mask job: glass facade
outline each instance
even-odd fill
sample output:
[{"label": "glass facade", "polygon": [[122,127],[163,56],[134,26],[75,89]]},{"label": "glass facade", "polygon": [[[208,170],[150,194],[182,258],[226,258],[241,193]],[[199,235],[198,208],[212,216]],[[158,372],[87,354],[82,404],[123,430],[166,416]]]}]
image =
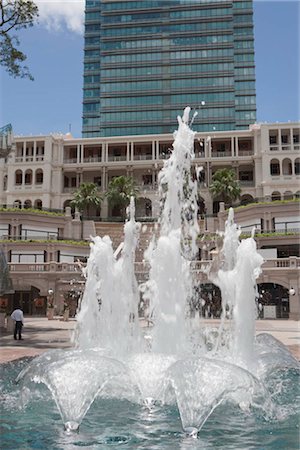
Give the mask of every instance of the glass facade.
[{"label": "glass facade", "polygon": [[146,0],[140,1],[86,0],[83,105],[83,136],[88,137],[162,133],[172,133],[177,127],[177,117],[187,105],[198,111],[192,127],[196,131],[225,130],[247,128],[256,118],[255,69],[254,59],[253,8],[252,1],[200,0]]}]

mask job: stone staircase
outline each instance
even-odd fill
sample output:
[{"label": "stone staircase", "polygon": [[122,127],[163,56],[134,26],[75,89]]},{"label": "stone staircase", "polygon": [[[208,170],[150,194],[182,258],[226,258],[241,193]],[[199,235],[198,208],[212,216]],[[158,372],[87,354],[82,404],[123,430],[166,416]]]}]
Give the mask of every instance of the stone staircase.
[{"label": "stone staircase", "polygon": [[[95,231],[97,236],[103,237],[106,235],[110,236],[113,246],[114,252],[124,240],[124,223],[104,222],[95,222]],[[138,247],[136,251],[136,262],[141,263],[144,258],[144,252],[148,246],[151,240],[153,232],[155,231],[155,223],[141,223],[141,229]]]},{"label": "stone staircase", "polygon": [[118,248],[119,244],[124,241],[124,224],[122,223],[110,222],[95,222],[95,231],[97,236],[103,237],[107,235],[111,238],[112,243],[114,251]]}]

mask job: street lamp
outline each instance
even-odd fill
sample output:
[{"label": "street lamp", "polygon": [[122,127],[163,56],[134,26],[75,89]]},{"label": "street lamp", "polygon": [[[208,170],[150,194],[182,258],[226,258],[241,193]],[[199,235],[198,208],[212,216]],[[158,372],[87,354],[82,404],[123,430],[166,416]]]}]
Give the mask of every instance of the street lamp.
[{"label": "street lamp", "polygon": [[289,290],[289,294],[290,296],[294,296],[295,294],[295,290],[292,286]]},{"label": "street lamp", "polygon": [[47,314],[48,320],[52,320],[54,317],[54,301],[53,303],[54,297],[54,291],[53,289],[49,289],[48,292],[47,310]]}]

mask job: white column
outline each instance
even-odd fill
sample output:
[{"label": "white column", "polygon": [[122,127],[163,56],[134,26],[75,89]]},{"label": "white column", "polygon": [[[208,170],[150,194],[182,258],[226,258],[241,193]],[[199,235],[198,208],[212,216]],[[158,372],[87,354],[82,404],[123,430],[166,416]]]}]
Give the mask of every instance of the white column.
[{"label": "white column", "polygon": [[235,147],[235,140],[233,136],[231,138],[231,156],[234,157],[236,155],[237,147]]},{"label": "white column", "polygon": [[278,132],[278,150],[280,151],[282,150],[281,146],[282,148],[281,137],[281,130],[279,127]]},{"label": "white column", "polygon": [[108,162],[108,143],[107,142],[103,145],[105,145],[105,162]]},{"label": "white column", "polygon": [[236,136],[234,137],[235,147],[235,156],[239,156],[239,150],[238,137]]},{"label": "white column", "polygon": [[33,161],[36,161],[36,157],[37,143],[38,142],[34,141],[33,146]]},{"label": "white column", "polygon": [[130,142],[127,142],[127,150],[126,157],[126,161],[130,161]]},{"label": "white column", "polygon": [[134,149],[133,142],[130,142],[130,147],[131,161],[135,160],[134,159]]},{"label": "white column", "polygon": [[155,151],[156,147],[154,139],[152,142],[152,160],[156,159]]},{"label": "white column", "polygon": [[106,185],[106,169],[104,166],[102,169],[101,189],[103,191],[105,191],[107,186]]}]

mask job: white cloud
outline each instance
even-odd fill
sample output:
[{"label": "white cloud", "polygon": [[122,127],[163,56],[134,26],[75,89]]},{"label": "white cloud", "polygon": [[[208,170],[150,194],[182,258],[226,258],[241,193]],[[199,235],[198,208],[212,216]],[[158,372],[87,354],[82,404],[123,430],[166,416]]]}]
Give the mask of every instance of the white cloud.
[{"label": "white cloud", "polygon": [[70,31],[80,34],[83,34],[84,26],[84,10],[85,4],[84,0],[66,0],[62,1],[52,0],[34,0],[39,9],[39,21],[40,25],[44,25],[49,31],[58,31],[66,28]]}]

